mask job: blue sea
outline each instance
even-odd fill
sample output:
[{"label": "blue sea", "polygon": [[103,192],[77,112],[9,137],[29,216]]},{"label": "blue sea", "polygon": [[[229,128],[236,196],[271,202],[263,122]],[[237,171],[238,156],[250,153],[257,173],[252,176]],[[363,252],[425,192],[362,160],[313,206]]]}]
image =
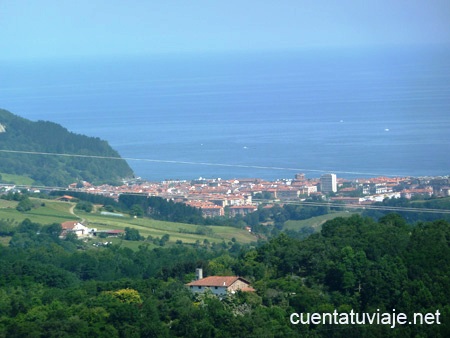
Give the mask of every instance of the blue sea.
[{"label": "blue sea", "polygon": [[340,177],[365,177],[383,175],[407,175],[416,176],[450,175],[450,48],[429,47],[346,50],[328,49],[305,51],[152,56],[5,62],[0,63],[0,107],[30,120],[48,120],[61,124],[70,131],[104,139],[125,158],[138,176],[153,181],[172,179],[257,177],[266,179],[291,178],[299,171],[310,177],[318,177],[323,173],[334,172]]}]

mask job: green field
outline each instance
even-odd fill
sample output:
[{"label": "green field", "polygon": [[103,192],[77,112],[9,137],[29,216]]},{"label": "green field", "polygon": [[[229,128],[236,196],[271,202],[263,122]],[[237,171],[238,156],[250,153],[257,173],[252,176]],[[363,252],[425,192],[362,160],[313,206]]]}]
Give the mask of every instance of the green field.
[{"label": "green field", "polygon": [[291,230],[298,231],[302,228],[308,226],[314,228],[315,231],[320,231],[323,224],[327,221],[333,219],[337,217],[350,217],[354,212],[341,211],[343,212],[334,212],[329,214],[313,217],[309,219],[296,221],[294,220],[290,220],[285,222],[284,227],[285,230]]},{"label": "green field", "polygon": [[[238,243],[249,243],[257,240],[254,235],[242,229],[224,226],[209,226],[205,227],[193,224],[177,223],[155,220],[147,218],[132,218],[127,215],[120,217],[102,215],[99,213],[87,213],[74,209],[76,203],[54,201],[42,199],[32,198],[36,208],[24,213],[18,212],[15,208],[19,202],[13,201],[0,200],[0,219],[13,219],[20,222],[27,218],[34,222],[42,224],[61,223],[67,221],[74,220],[83,221],[88,227],[100,230],[113,230],[118,229],[122,230],[128,227],[139,230],[140,235],[146,238],[150,236],[154,238],[160,238],[166,234],[170,236],[169,242],[174,243],[181,240],[184,243],[193,244],[198,241],[202,242],[206,240],[212,243],[230,242],[234,237]],[[316,231],[320,231],[322,224],[331,219],[338,217],[350,217],[353,213],[343,211],[315,217],[306,220],[296,221],[292,220],[285,222],[284,229],[298,231],[302,228],[308,226],[313,227]],[[144,242],[139,242],[121,241],[122,245],[135,249]],[[198,230],[203,228],[210,229],[203,235],[196,233]],[[119,243],[121,239],[113,239],[114,243]]]},{"label": "green field", "polygon": [[0,199],[0,209],[15,208],[17,206],[18,202],[16,201],[11,201]]},{"label": "green field", "polygon": [[68,203],[31,198],[33,202],[37,207],[27,212],[18,212],[15,208],[19,202],[13,201],[0,200],[0,219],[14,219],[19,222],[21,222],[27,218],[34,222],[42,224],[62,223],[62,222],[70,220],[78,220],[78,217],[70,213],[70,208],[73,206]]},{"label": "green field", "polygon": [[100,229],[123,229],[129,227],[139,230],[140,234],[145,237],[151,236],[154,237],[161,237],[167,233],[170,237],[170,241],[173,242],[180,240],[184,243],[194,243],[198,240],[202,241],[206,239],[211,242],[216,242],[229,241],[234,237],[238,242],[247,243],[257,240],[254,236],[244,230],[231,227],[219,226],[209,226],[205,228],[211,229],[211,234],[205,235],[194,234],[198,228],[202,226],[192,224],[178,223],[139,218],[135,219],[126,217],[121,218],[96,214],[80,214],[80,216],[86,219],[90,227]]},{"label": "green field", "polygon": [[[194,233],[203,227],[198,225],[181,223],[177,223],[154,220],[147,218],[132,218],[127,215],[123,217],[105,216],[98,213],[87,213],[74,209],[75,203],[54,201],[47,200],[43,199],[31,198],[36,208],[24,213],[18,212],[15,208],[19,202],[13,201],[0,200],[0,219],[13,219],[20,222],[27,218],[34,222],[42,224],[60,223],[71,220],[76,220],[83,221],[88,227],[100,230],[124,229],[127,227],[138,229],[141,236],[161,237],[167,233],[170,237],[169,242],[174,243],[179,240],[185,243],[189,243],[194,244],[197,240],[203,242],[205,239],[212,243],[230,242],[232,238],[241,243],[248,243],[256,241],[256,237],[244,230],[231,227],[221,226],[208,226],[208,233],[204,235]],[[144,242],[136,242],[135,246],[141,245]]]},{"label": "green field", "polygon": [[0,173],[0,174],[2,178],[2,182],[9,183],[11,183],[19,185],[32,185],[34,182],[34,180],[27,176],[11,175],[13,174]]}]

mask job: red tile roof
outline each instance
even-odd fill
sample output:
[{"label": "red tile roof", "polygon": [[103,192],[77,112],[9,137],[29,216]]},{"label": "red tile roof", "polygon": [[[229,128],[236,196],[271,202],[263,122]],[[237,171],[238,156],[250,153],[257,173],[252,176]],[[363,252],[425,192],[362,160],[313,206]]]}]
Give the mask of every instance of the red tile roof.
[{"label": "red tile roof", "polygon": [[252,205],[233,205],[235,206],[231,206],[230,209],[249,209],[256,210],[257,208],[256,206]]},{"label": "red tile roof", "polygon": [[69,195],[64,195],[59,198],[60,199],[70,199],[68,200],[74,199],[74,197]]},{"label": "red tile roof", "polygon": [[239,279],[248,284],[250,284],[249,282],[244,279],[240,277],[234,276],[211,276],[198,280],[197,280],[187,284],[189,286],[223,286],[228,287],[238,280],[240,280]]},{"label": "red tile roof", "polygon": [[78,221],[66,221],[61,224],[62,229],[65,230],[72,230],[75,226],[75,225],[79,223]]},{"label": "red tile roof", "polygon": [[119,234],[124,233],[124,230],[106,230],[105,232],[109,234]]}]

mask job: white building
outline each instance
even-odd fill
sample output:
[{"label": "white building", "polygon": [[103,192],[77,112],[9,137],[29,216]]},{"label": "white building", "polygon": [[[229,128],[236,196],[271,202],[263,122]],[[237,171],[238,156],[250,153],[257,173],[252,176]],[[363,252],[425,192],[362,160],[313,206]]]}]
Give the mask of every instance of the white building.
[{"label": "white building", "polygon": [[97,231],[97,229],[95,228],[89,228],[77,221],[66,221],[61,224],[62,231],[61,233],[61,237],[65,237],[68,233],[74,233],[78,238],[83,237],[92,236],[93,233]]},{"label": "white building", "polygon": [[338,192],[337,191],[337,181],[336,174],[325,174],[321,176],[320,181],[321,185],[321,189],[322,193]]},{"label": "white building", "polygon": [[300,194],[301,195],[305,195],[309,196],[314,193],[317,193],[317,186],[311,186],[303,185],[305,186],[301,186],[299,190]]}]

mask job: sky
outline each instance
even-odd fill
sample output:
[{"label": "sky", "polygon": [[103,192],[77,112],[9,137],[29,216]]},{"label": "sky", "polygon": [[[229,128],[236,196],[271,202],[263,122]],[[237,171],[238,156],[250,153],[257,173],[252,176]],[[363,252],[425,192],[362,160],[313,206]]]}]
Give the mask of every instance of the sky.
[{"label": "sky", "polygon": [[57,0],[0,0],[0,59],[21,59],[87,57],[154,54],[167,53],[192,53],[271,50],[293,50],[309,48],[377,46],[407,44],[450,44],[450,0],[341,0],[337,1],[311,0],[228,0],[80,0],[75,1]]}]

